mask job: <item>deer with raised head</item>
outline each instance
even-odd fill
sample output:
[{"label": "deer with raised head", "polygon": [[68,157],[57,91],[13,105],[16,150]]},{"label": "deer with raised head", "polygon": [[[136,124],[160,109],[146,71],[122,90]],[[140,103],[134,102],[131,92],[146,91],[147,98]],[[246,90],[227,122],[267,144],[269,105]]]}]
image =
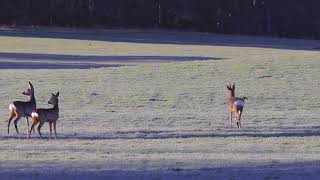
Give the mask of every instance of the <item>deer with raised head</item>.
[{"label": "deer with raised head", "polygon": [[32,124],[31,128],[29,132],[29,140],[31,136],[31,131],[33,130],[35,125],[38,123],[40,123],[38,127],[38,132],[41,138],[43,138],[40,129],[41,131],[41,127],[45,124],[43,123],[48,122],[50,127],[50,138],[52,138],[52,126],[53,124],[55,134],[55,138],[57,138],[56,127],[56,123],[59,117],[59,105],[58,100],[59,92],[58,92],[55,94],[52,93],[52,95],[48,103],[49,104],[53,105],[53,108],[45,109],[37,109],[31,114],[32,120]]},{"label": "deer with raised head", "polygon": [[234,112],[234,118],[239,129],[240,127],[241,129],[241,117],[245,103],[245,101],[247,98],[248,97],[244,97],[240,98],[235,96],[235,82],[232,86],[230,82],[229,83],[227,86],[229,96],[228,103],[227,101],[228,108],[230,112],[230,126],[232,126],[232,122],[233,114]]},{"label": "deer with raised head", "polygon": [[9,111],[11,116],[8,121],[8,133],[9,135],[10,124],[13,118],[15,118],[14,122],[16,131],[19,135],[19,132],[17,126],[18,121],[22,118],[20,117],[26,117],[28,129],[28,133],[29,131],[29,124],[28,117],[31,117],[31,113],[36,109],[36,102],[34,94],[34,90],[33,86],[29,81],[28,86],[28,87],[22,94],[27,96],[30,98],[29,101],[25,102],[21,101],[15,101],[9,105]]}]

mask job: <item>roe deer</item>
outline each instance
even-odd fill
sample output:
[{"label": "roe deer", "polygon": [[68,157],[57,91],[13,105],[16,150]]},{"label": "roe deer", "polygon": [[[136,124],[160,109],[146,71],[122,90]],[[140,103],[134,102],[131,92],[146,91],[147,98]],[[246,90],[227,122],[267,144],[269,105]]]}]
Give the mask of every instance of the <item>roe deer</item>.
[{"label": "roe deer", "polygon": [[43,126],[45,122],[48,122],[50,127],[50,139],[52,136],[52,123],[54,127],[55,137],[56,138],[57,138],[56,127],[56,121],[58,120],[59,116],[59,111],[58,100],[59,92],[56,93],[58,94],[53,94],[52,92],[52,96],[51,98],[48,102],[48,104],[52,104],[53,106],[53,108],[45,109],[37,109],[31,114],[32,120],[33,123],[29,132],[29,140],[31,136],[31,131],[33,130],[35,125],[39,122],[40,122],[39,126],[38,127],[38,132],[41,138],[42,138],[42,135],[40,131],[41,127]]},{"label": "roe deer", "polygon": [[229,98],[227,103],[229,111],[230,111],[230,126],[232,126],[232,121],[233,113],[235,113],[235,115],[234,117],[236,121],[238,128],[241,128],[241,117],[242,113],[245,103],[245,99],[247,99],[247,97],[241,97],[243,98],[235,97],[235,82],[231,87],[231,85],[230,81],[227,87],[229,95]]},{"label": "roe deer", "polygon": [[27,96],[29,96],[30,100],[26,102],[19,101],[15,101],[9,105],[9,109],[11,117],[9,118],[8,123],[8,135],[9,133],[10,124],[13,118],[16,117],[16,118],[14,121],[16,131],[19,135],[19,132],[17,126],[18,121],[22,118],[20,117],[26,117],[27,121],[28,131],[29,133],[29,124],[28,117],[32,117],[31,116],[32,111],[36,109],[36,102],[34,94],[34,90],[33,86],[29,81],[27,90],[22,93],[23,94]]}]

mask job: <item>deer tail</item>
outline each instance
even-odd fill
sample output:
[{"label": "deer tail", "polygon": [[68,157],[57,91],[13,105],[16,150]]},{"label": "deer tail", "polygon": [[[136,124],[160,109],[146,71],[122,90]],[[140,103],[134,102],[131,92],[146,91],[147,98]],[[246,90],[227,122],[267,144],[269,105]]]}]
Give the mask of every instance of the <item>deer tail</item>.
[{"label": "deer tail", "polygon": [[34,118],[38,118],[38,116],[39,116],[37,112],[35,112],[35,111],[31,113],[31,117]]},{"label": "deer tail", "polygon": [[38,121],[39,115],[37,111],[33,111],[31,114],[32,122],[34,123]]},{"label": "deer tail", "polygon": [[247,97],[244,96],[244,97],[239,98],[244,101],[249,98]]},{"label": "deer tail", "polygon": [[9,110],[11,111],[16,110],[16,108],[14,104],[13,103],[9,105]]}]

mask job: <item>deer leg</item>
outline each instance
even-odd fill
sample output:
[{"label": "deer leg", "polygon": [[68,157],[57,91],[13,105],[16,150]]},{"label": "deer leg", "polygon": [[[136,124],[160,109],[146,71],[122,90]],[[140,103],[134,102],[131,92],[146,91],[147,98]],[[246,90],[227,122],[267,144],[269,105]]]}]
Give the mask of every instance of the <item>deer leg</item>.
[{"label": "deer leg", "polygon": [[230,112],[230,125],[232,128],[232,114],[234,113]]},{"label": "deer leg", "polygon": [[236,122],[238,129],[239,127],[239,122],[237,114],[237,112],[234,118]]},{"label": "deer leg", "polygon": [[[31,118],[32,122],[32,126],[34,124],[35,125],[39,122],[38,118]],[[33,129],[33,134],[35,134],[35,128],[31,128],[30,130],[30,134]]]},{"label": "deer leg", "polygon": [[13,113],[11,113],[11,116],[8,121],[8,135],[9,133],[10,125],[12,120],[15,116],[15,114]]},{"label": "deer leg", "polygon": [[33,130],[34,133],[35,131],[34,127],[38,122],[39,121],[34,121],[29,132],[29,140],[31,136],[31,131]]},{"label": "deer leg", "polygon": [[29,124],[28,117],[26,117],[26,119],[28,130],[28,134],[29,132]]},{"label": "deer leg", "polygon": [[241,119],[242,111],[239,111],[239,119],[238,117],[239,121],[239,125],[241,129]]},{"label": "deer leg", "polygon": [[41,138],[43,138],[40,130],[43,125],[45,122],[43,121],[41,121],[38,127],[38,132]]},{"label": "deer leg", "polygon": [[21,117],[21,115],[18,115],[16,119],[14,120],[15,128],[18,135],[19,133],[18,129],[17,124]]},{"label": "deer leg", "polygon": [[[29,134],[29,124],[28,117],[26,117],[27,121],[28,131]],[[35,129],[33,129],[33,133],[35,133]],[[30,130],[31,130],[31,129],[30,128]]]},{"label": "deer leg", "polygon": [[52,124],[53,123],[49,122],[50,134],[50,140],[52,137]]},{"label": "deer leg", "polygon": [[56,127],[56,122],[53,123],[54,127],[55,137],[55,140],[57,138]]},{"label": "deer leg", "polygon": [[[35,128],[33,128],[33,134],[35,134]],[[38,121],[37,119],[35,122],[35,126],[38,122]],[[32,128],[31,130],[30,128],[30,134],[31,132]]]}]

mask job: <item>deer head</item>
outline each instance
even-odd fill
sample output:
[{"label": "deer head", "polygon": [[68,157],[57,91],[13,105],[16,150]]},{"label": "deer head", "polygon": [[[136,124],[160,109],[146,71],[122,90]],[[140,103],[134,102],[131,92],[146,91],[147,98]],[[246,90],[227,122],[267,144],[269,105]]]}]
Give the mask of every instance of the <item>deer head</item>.
[{"label": "deer head", "polygon": [[59,92],[57,92],[57,94],[52,93],[52,95],[49,101],[48,100],[48,104],[56,105],[58,101]]},{"label": "deer head", "polygon": [[234,82],[232,86],[230,82],[229,82],[227,86],[228,92],[230,97],[236,96],[235,95],[235,84]]},{"label": "deer head", "polygon": [[34,93],[34,89],[32,84],[30,83],[32,82],[28,82],[28,88],[23,92],[21,93],[24,95],[28,96],[32,96]]}]

